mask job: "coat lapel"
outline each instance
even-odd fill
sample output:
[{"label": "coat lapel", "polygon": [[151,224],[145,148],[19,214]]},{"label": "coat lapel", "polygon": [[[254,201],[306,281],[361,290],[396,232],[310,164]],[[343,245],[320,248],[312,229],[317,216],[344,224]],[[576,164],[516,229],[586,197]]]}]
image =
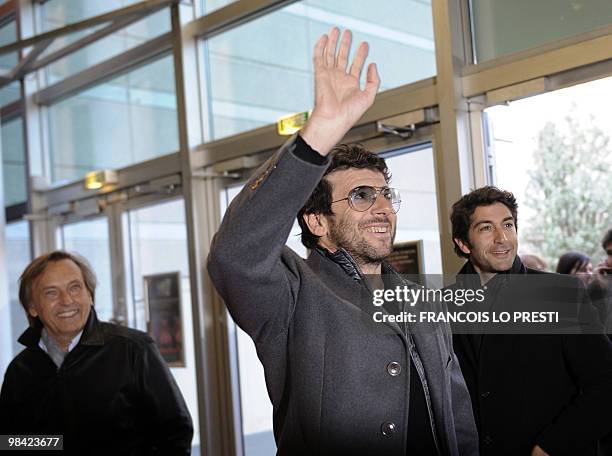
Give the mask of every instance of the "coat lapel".
[{"label": "coat lapel", "polygon": [[[376,312],[383,312],[383,314],[388,315],[388,311],[383,307],[377,307],[373,305],[373,296],[371,291],[361,278],[353,277],[347,273],[341,265],[328,258],[323,251],[316,249],[311,252],[306,262],[309,266],[323,282],[330,291],[339,298],[348,304],[356,307],[365,314],[372,321]],[[405,334],[397,323],[385,321],[384,324],[390,328],[395,332],[403,336]]]}]

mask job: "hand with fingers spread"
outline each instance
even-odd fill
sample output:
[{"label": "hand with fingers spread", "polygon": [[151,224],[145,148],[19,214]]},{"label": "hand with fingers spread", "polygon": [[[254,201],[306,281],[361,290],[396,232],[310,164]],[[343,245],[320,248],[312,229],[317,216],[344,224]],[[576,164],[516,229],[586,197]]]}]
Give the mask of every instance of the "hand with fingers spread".
[{"label": "hand with fingers spread", "polygon": [[302,137],[311,147],[322,155],[327,155],[332,148],[337,144],[373,103],[380,83],[375,63],[368,64],[366,82],[363,91],[360,86],[360,78],[363,67],[368,54],[368,45],[364,41],[360,44],[350,67],[347,72],[348,59],[351,42],[351,34],[348,29],[343,32],[338,50],[337,44],[340,33],[334,26],[328,35],[324,35],[320,38],[315,46],[313,59],[315,79],[315,103],[311,118],[300,133]]}]

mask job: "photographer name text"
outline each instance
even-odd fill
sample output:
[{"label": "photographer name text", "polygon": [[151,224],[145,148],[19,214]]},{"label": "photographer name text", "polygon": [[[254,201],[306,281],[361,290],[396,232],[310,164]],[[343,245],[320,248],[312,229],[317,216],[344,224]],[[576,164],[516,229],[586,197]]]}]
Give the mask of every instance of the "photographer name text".
[{"label": "photographer name text", "polygon": [[409,312],[402,312],[395,314],[390,314],[380,311],[373,313],[373,320],[378,323],[537,323],[535,324],[556,323],[560,322],[558,312],[495,312],[491,311],[471,312],[467,311],[463,312],[446,312],[442,311],[438,312],[431,311]]}]

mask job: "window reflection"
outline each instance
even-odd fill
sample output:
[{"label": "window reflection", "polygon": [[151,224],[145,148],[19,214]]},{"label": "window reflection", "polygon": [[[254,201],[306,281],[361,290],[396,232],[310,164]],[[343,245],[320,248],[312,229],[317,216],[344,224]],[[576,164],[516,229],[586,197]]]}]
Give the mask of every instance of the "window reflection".
[{"label": "window reflection", "polygon": [[184,366],[170,368],[184,396],[192,417],[194,426],[194,437],[192,443],[192,455],[196,456],[200,454],[200,444],[198,418],[198,405],[195,366],[195,354],[191,305],[191,296],[184,200],[175,200],[129,211],[123,215],[123,230],[126,241],[128,284],[131,304],[128,309],[129,326],[146,331],[147,326],[144,278],[159,274],[173,274],[178,272],[180,276],[180,309],[182,325],[182,339],[184,346]]},{"label": "window reflection", "polygon": [[[8,104],[17,100],[21,97],[20,92],[20,83],[15,81],[1,87],[0,88],[0,106]],[[0,46],[12,43],[16,40],[17,36],[16,21],[12,19],[0,26]],[[0,71],[3,73],[8,73],[15,67],[18,61],[18,56],[17,52],[14,52],[0,55]]]},{"label": "window reflection", "polygon": [[108,221],[105,217],[81,222],[64,225],[61,229],[61,245],[64,250],[77,253],[85,258],[91,265],[96,274],[98,282],[95,299],[95,309],[100,320],[107,321],[113,317],[113,307],[112,278],[110,262],[110,251]]},{"label": "window reflection", "polygon": [[[92,43],[45,67],[46,82],[49,85],[146,42],[170,30],[170,15],[168,7],[164,9],[145,17],[137,22]],[[113,2],[96,0],[78,1],[53,0],[43,3],[43,29],[48,30],[61,27],[69,23],[77,22],[91,16],[95,16],[109,11],[109,5],[116,4],[111,9],[125,7],[133,1]],[[56,38],[40,57],[41,58],[53,53],[108,25],[107,23],[84,30],[72,33]]]},{"label": "window reflection", "polygon": [[395,244],[410,241],[421,241],[423,246],[423,258],[424,274],[442,274],[440,235],[438,216],[435,172],[433,150],[430,143],[404,151],[398,151],[385,159],[392,176],[391,185],[400,191],[402,203],[401,208],[397,215],[397,228],[395,240]]},{"label": "window reflection", "polygon": [[556,0],[522,1],[493,0],[470,0],[474,47],[477,61],[481,62],[557,40],[593,30],[612,23],[612,9],[608,0],[597,0],[560,2]]},{"label": "window reflection", "polygon": [[23,127],[23,120],[20,116],[11,120],[2,123],[1,128],[2,156],[2,162],[4,201],[5,206],[10,206],[14,204],[25,202],[27,199],[25,157]]},{"label": "window reflection", "polygon": [[207,60],[210,66],[210,83],[212,90],[213,135],[216,139],[276,122],[279,117],[288,113],[304,111],[312,107],[313,80],[311,63],[312,45],[321,34],[327,32],[332,25],[352,29],[354,42],[366,41],[370,43],[370,61],[377,62],[382,81],[381,91],[436,75],[431,5],[426,1],[392,0],[378,3],[362,0],[327,2],[320,0],[308,0],[291,4],[286,7],[208,40]]},{"label": "window reflection", "polygon": [[49,109],[49,121],[52,182],[76,181],[92,170],[120,168],[178,150],[178,140],[175,92],[172,57],[167,56],[53,105]]},{"label": "window reflection", "polygon": [[19,301],[18,293],[19,289],[19,277],[31,260],[30,251],[30,239],[28,222],[24,221],[21,221],[7,224],[5,228],[6,258],[11,260],[6,262],[8,283],[10,315],[10,325],[12,333],[12,355],[14,356],[23,350],[24,346],[16,341],[21,334],[28,326],[28,321],[24,310]]},{"label": "window reflection", "polygon": [[81,0],[49,0],[42,2],[42,22],[44,31],[48,31],[72,23],[78,22],[85,19],[96,16],[140,2],[143,0],[89,0],[85,1]]}]

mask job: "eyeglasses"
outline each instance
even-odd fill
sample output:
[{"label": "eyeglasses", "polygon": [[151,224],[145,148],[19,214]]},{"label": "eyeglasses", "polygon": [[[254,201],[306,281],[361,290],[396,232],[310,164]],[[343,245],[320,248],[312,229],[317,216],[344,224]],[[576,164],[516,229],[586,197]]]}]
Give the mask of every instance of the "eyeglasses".
[{"label": "eyeglasses", "polygon": [[366,186],[360,186],[351,190],[347,197],[333,201],[331,204],[342,201],[347,200],[350,207],[354,210],[360,212],[368,211],[375,203],[379,193],[391,204],[392,212],[396,213],[400,210],[401,199],[399,191],[395,188]]}]

